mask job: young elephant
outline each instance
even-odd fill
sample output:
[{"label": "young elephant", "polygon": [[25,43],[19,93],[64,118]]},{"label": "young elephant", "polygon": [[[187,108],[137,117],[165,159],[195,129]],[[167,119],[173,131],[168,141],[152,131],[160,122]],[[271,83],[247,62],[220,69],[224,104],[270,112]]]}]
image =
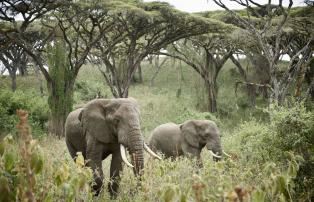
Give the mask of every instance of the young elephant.
[{"label": "young elephant", "polygon": [[[138,106],[136,100],[131,98],[122,98],[120,99],[96,99],[91,101],[84,106],[70,113],[67,118],[65,125],[65,138],[67,146],[72,158],[76,157],[77,152],[81,152],[87,161],[87,166],[91,167],[94,173],[94,177],[95,183],[93,187],[97,196],[102,186],[103,173],[102,168],[102,160],[106,158],[111,154],[112,156],[110,171],[110,177],[112,181],[108,186],[111,196],[115,198],[118,188],[119,174],[122,169],[122,160],[129,166],[133,167],[133,171],[136,176],[140,175],[144,165],[144,156],[143,151],[144,149],[154,156],[158,158],[148,147],[143,140],[140,128],[140,118]],[[125,151],[127,147],[132,157],[132,164],[127,161]]]},{"label": "young elephant", "polygon": [[163,153],[166,158],[173,157],[173,158],[184,155],[200,159],[200,154],[202,149],[206,146],[211,153],[214,157],[214,160],[220,160],[222,153],[222,151],[218,128],[215,122],[207,120],[190,120],[178,125],[173,123],[169,123],[163,124],[157,127],[153,130],[151,138],[149,144],[153,151],[159,151]]}]

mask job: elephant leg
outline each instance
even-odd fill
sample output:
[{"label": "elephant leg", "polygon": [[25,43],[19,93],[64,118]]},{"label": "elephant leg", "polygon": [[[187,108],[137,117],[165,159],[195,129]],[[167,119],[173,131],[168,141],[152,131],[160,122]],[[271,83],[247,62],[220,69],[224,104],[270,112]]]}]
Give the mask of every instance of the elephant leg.
[{"label": "elephant leg", "polygon": [[182,147],[183,154],[188,157],[196,160],[196,166],[199,168],[203,168],[203,164],[201,158],[201,149],[197,148],[194,148],[189,146],[185,144],[183,144]]},{"label": "elephant leg", "polygon": [[103,177],[102,164],[104,149],[104,145],[99,142],[94,138],[93,137],[89,137],[87,141],[87,153],[86,151],[87,159],[87,166],[88,166],[93,170],[93,174],[95,183],[93,185],[93,190],[95,191],[95,195],[98,195],[100,192],[103,182],[102,183]]},{"label": "elephant leg", "polygon": [[77,150],[75,148],[71,142],[66,141],[66,144],[69,152],[72,158],[75,159],[76,157]]},{"label": "elephant leg", "polygon": [[197,163],[198,168],[203,168],[203,164],[202,160],[200,156],[198,156],[197,159],[196,165]]},{"label": "elephant leg", "polygon": [[110,194],[112,198],[116,198],[118,189],[119,187],[120,175],[120,171],[122,171],[122,160],[121,156],[120,151],[118,151],[114,153],[113,152],[112,157],[110,169],[110,181],[108,185],[108,187]]}]

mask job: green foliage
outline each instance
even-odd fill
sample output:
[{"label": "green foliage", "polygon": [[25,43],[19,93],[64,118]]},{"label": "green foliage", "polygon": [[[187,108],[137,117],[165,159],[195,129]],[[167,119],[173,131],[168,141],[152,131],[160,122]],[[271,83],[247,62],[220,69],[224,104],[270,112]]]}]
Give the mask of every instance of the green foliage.
[{"label": "green foliage", "polygon": [[77,81],[75,84],[75,89],[74,87],[75,93],[75,101],[78,102],[87,102],[95,98],[99,94],[101,94],[101,88],[103,87],[102,85],[98,85],[92,82],[82,81]]},{"label": "green foliage", "polygon": [[276,134],[276,136],[273,140],[273,145],[283,151],[292,151],[296,154],[300,155],[304,160],[301,166],[296,179],[297,187],[297,192],[300,196],[306,200],[314,198],[314,195],[312,191],[314,188],[314,179],[313,175],[314,171],[314,113],[313,111],[309,111],[305,108],[303,104],[296,103],[294,106],[288,109],[284,107],[279,107],[275,105],[272,105],[269,110],[270,115],[271,119],[272,127]]},{"label": "green foliage", "polygon": [[314,113],[308,111],[302,104],[296,103],[295,106],[291,107],[288,109],[284,107],[279,107],[275,105],[271,105],[270,109],[268,111],[270,114],[271,122],[274,130],[277,134],[277,138],[274,140],[274,144],[279,145],[276,147],[279,147],[285,151],[294,151],[300,155],[307,156],[310,152],[314,152],[314,124]]},{"label": "green foliage", "polygon": [[[188,119],[208,119],[216,121],[223,135],[222,142],[224,150],[232,155],[232,159],[225,159],[218,163],[214,163],[211,156],[204,150],[202,156],[204,168],[198,169],[195,161],[185,158],[181,158],[175,161],[167,160],[158,161],[150,158],[145,158],[146,164],[141,186],[137,188],[137,181],[131,169],[125,167],[122,176],[120,192],[116,201],[221,201],[231,201],[250,198],[251,201],[292,201],[301,198],[310,198],[311,167],[307,167],[306,161],[300,161],[296,154],[301,156],[305,159],[306,155],[298,151],[302,143],[289,147],[290,143],[294,142],[298,128],[303,137],[312,137],[308,134],[313,130],[310,126],[312,113],[303,108],[298,111],[299,105],[289,109],[274,107],[263,113],[269,117],[266,121],[255,111],[244,112],[244,108],[236,109],[231,77],[229,69],[222,73],[219,81],[223,89],[220,89],[220,110],[226,110],[228,114],[222,116],[221,112],[215,115],[205,112],[199,112],[195,103],[197,94],[193,85],[200,79],[184,65],[182,69],[184,79],[178,81],[177,68],[164,67],[156,79],[155,86],[151,88],[146,84],[149,82],[151,67],[145,66],[144,71],[144,83],[133,86],[130,90],[130,96],[135,97],[138,101],[141,108],[142,126],[143,133],[148,135],[151,130],[158,125],[167,122],[173,122],[180,123]],[[74,164],[69,155],[63,139],[47,137],[35,144],[41,149],[29,156],[30,162],[30,167],[34,173],[36,181],[33,195],[38,196],[46,190],[45,196],[47,201],[71,201],[75,200],[90,201],[109,201],[110,197],[105,188],[99,197],[93,197],[90,188],[91,175],[90,170],[83,168],[84,162],[80,156]],[[102,85],[101,75],[96,75],[97,71],[89,67],[83,69],[76,83],[83,85],[82,89],[77,88],[77,103],[81,102],[84,93],[91,95]],[[3,163],[0,172],[7,168],[10,172],[14,172],[21,158],[19,154],[19,146],[11,138],[9,146],[0,142],[0,158]],[[17,183],[14,177],[9,177],[4,174],[0,176],[1,185],[0,189],[1,193],[8,193],[13,183]],[[110,159],[106,159],[103,164],[105,185],[109,180],[107,172],[110,168]],[[281,144],[285,132],[292,141],[287,141],[287,144]],[[108,87],[99,88],[104,95],[109,94]],[[177,98],[176,93],[180,83],[182,91],[181,96]],[[296,130],[292,130],[290,124],[298,126]],[[278,137],[282,137],[279,142],[273,141]],[[311,149],[310,144],[304,148]],[[16,197],[11,191],[11,197]],[[302,188],[300,181],[304,183]],[[295,121],[294,117],[298,117]]]},{"label": "green foliage", "polygon": [[192,111],[188,109],[184,109],[182,113],[176,118],[175,122],[179,124],[191,119],[202,120],[210,120],[216,122],[217,125],[221,124],[220,123],[218,119],[212,114],[209,112],[202,112]]},{"label": "green foliage", "polygon": [[[313,140],[314,128],[313,124],[314,120],[314,113],[310,111],[307,111],[303,104],[297,104],[297,103],[288,109],[284,107],[279,107],[275,105],[271,105],[266,111],[269,115],[269,123],[255,120],[255,119],[245,122],[238,127],[228,141],[237,147],[233,147],[234,151],[241,153],[242,160],[249,165],[262,165],[268,162],[276,162],[282,169],[287,169],[287,162],[290,157],[286,152],[290,152],[298,156],[297,160],[299,165],[298,169],[290,170],[294,180],[295,186],[291,187],[295,192],[293,197],[302,198],[305,200],[309,200],[313,196],[311,190],[313,190],[314,178],[313,180],[314,164],[313,158],[314,152],[314,142]],[[280,184],[285,179],[278,179]]]},{"label": "green foliage", "polygon": [[[90,169],[84,167],[84,160],[81,154],[77,157],[76,164],[70,168],[69,164],[64,163],[61,167],[57,164],[48,164],[49,159],[46,159],[42,148],[35,139],[33,140],[26,118],[19,115],[21,117],[18,125],[19,133],[18,140],[16,143],[11,136],[7,136],[2,140],[0,142],[0,191],[1,189],[0,201],[47,201],[55,201],[56,199],[64,201],[74,201],[75,199],[85,201],[90,201],[92,197],[90,185],[92,177],[92,173]],[[73,176],[72,172],[76,172]]]},{"label": "green foliage", "polygon": [[[146,165],[141,187],[136,193],[132,192],[132,188],[136,185],[136,180],[132,176],[132,171],[129,169],[124,170],[121,185],[121,191],[116,201],[128,201],[132,193],[132,201],[227,201],[290,201],[293,190],[293,180],[298,169],[298,165],[294,155],[290,155],[287,164],[288,169],[282,171],[279,166],[271,162],[260,166],[250,167],[236,160],[232,160],[228,159],[214,164],[210,159],[209,154],[205,153],[202,159],[205,166],[201,169],[198,168],[194,160],[183,158],[173,161],[169,160],[157,161],[150,160]],[[105,192],[101,197],[106,199],[107,195]]]},{"label": "green foliage", "polygon": [[[242,152],[240,153],[244,160],[249,159],[251,162],[263,164],[272,158],[268,155],[272,155],[278,152],[278,150],[274,150],[277,148],[272,148],[271,144],[272,134],[270,130],[267,125],[255,120],[252,120],[247,122],[242,123],[235,131],[233,136],[231,142],[237,141],[236,146],[238,146],[233,148],[238,152]],[[270,153],[263,151],[269,151],[269,150],[273,151]]]},{"label": "green foliage", "polygon": [[[70,66],[66,52],[65,42],[61,39],[56,39],[55,42],[54,46],[48,46],[48,55],[47,60],[49,68],[49,72],[53,81],[55,81],[47,88],[51,91],[55,91],[50,93],[57,97],[64,102],[65,102],[66,97],[65,92],[66,82],[67,80],[71,80],[70,67]],[[52,108],[52,113],[63,113],[59,111],[57,110],[62,110],[62,107],[61,109],[56,106],[55,106],[53,107]],[[50,97],[49,100],[50,105],[52,105],[52,101],[50,100],[54,99]]]},{"label": "green foliage", "polygon": [[[72,110],[73,100],[73,87],[71,82],[74,80],[73,75],[69,61],[69,59],[66,53],[66,48],[64,40],[58,37],[54,42],[54,45],[50,45],[47,49],[48,51],[47,60],[49,68],[49,73],[52,81],[47,83],[49,95],[48,100],[49,107],[51,112],[53,132],[57,133],[63,133],[57,128],[63,128],[63,124],[65,120],[68,113]],[[61,135],[63,134],[56,134]]]},{"label": "green foliage", "polygon": [[15,126],[17,122],[16,109],[24,109],[30,111],[30,123],[36,135],[37,136],[42,136],[45,130],[45,125],[48,121],[49,111],[48,106],[46,102],[46,97],[41,97],[33,91],[20,91],[18,90],[14,93],[8,90],[0,90],[0,129],[4,134],[9,132],[14,135],[16,134],[16,130],[14,126]]},{"label": "green foliage", "polygon": [[[300,106],[295,106],[288,109],[273,106],[264,112],[260,109],[251,109],[244,105],[246,95],[239,92],[237,100],[234,93],[234,81],[240,76],[231,70],[232,65],[227,63],[218,79],[220,87],[218,99],[218,114],[212,114],[199,111],[198,101],[201,103],[202,89],[199,77],[191,69],[184,65],[179,70],[178,65],[168,65],[163,67],[156,78],[154,87],[149,87],[149,81],[155,69],[143,63],[143,72],[144,80],[143,84],[131,86],[130,95],[138,100],[141,110],[141,122],[142,130],[146,140],[151,130],[158,125],[167,122],[181,123],[189,119],[209,119],[215,121],[223,134],[222,139],[223,149],[233,157],[217,163],[212,162],[212,158],[204,149],[202,156],[204,168],[198,169],[194,160],[182,158],[175,161],[165,160],[159,161],[145,157],[145,169],[140,188],[137,188],[137,181],[131,169],[125,167],[123,171],[120,192],[116,201],[237,201],[249,199],[253,201],[292,201],[302,199],[310,201],[313,168],[311,162],[306,160],[306,150],[311,151],[311,133],[312,112],[308,111]],[[29,159],[31,168],[36,180],[34,194],[37,198],[43,193],[46,201],[109,201],[110,197],[106,189],[106,184],[109,180],[110,159],[106,159],[103,164],[104,174],[104,189],[99,197],[93,197],[90,189],[91,175],[90,170],[83,168],[84,162],[80,156],[74,164],[68,153],[64,140],[51,137],[45,137],[35,144],[41,148],[30,155]],[[8,145],[0,141],[0,174],[4,173],[0,178],[0,193],[11,193],[12,198],[16,196],[14,192],[10,192],[12,186],[18,184],[16,174],[6,175],[15,171],[20,162],[19,145],[11,138]],[[96,68],[87,65],[81,69],[76,83],[74,98],[76,103],[81,104],[93,97],[99,90],[104,97],[111,97],[108,87],[103,85],[103,80]],[[35,103],[36,113],[43,112],[48,109],[44,99],[24,89],[24,92],[6,93],[15,96],[28,98],[23,99],[19,98],[20,105],[15,103],[1,92],[0,97],[15,106],[27,107],[29,102]],[[8,130],[13,131],[17,122],[16,118]],[[181,95],[177,98],[176,93],[180,87]],[[303,157],[303,162],[296,154]],[[16,107],[10,111],[14,113]],[[30,113],[31,122],[33,114]],[[8,196],[1,194],[0,197]]]},{"label": "green foliage", "polygon": [[313,18],[314,17],[313,10],[314,12],[314,8],[313,6],[309,6],[303,7],[304,6],[300,7],[295,7],[291,9],[290,13],[291,17],[311,17]]}]

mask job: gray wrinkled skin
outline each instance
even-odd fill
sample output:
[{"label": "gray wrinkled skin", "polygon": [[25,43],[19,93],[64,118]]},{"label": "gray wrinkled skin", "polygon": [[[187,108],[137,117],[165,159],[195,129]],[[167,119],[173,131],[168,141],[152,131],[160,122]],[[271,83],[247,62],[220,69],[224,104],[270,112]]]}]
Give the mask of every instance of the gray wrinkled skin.
[{"label": "gray wrinkled skin", "polygon": [[136,176],[140,175],[144,165],[143,148],[143,139],[140,128],[140,117],[138,105],[135,99],[131,98],[121,98],[119,99],[96,99],[89,102],[81,108],[74,110],[68,116],[65,125],[66,142],[70,155],[75,159],[77,152],[81,152],[87,161],[87,166],[91,167],[94,173],[95,184],[92,186],[97,196],[101,189],[103,176],[102,165],[102,161],[111,154],[112,156],[110,172],[111,183],[107,186],[112,197],[116,196],[119,185],[119,174],[122,169],[122,161],[119,144],[123,144],[128,150],[132,158],[131,162],[134,166],[133,172]]},{"label": "gray wrinkled skin", "polygon": [[208,149],[221,156],[222,152],[220,139],[219,132],[217,125],[213,121],[205,120],[190,120],[178,125],[173,123],[169,123],[163,124],[157,127],[153,130],[149,144],[153,151],[158,152],[158,151],[164,154],[166,158],[175,158],[183,155],[199,159],[200,161],[200,154],[202,149],[206,146]]}]

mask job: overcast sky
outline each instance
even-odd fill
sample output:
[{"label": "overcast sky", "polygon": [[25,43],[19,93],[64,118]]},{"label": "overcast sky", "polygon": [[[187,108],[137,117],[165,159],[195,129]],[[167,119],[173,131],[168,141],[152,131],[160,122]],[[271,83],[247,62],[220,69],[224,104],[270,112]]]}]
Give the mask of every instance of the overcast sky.
[{"label": "overcast sky", "polygon": [[[220,7],[215,4],[212,0],[161,0],[159,1],[164,1],[169,3],[177,8],[177,9],[188,12],[193,12],[204,11],[221,9]],[[225,0],[223,1],[229,8],[234,9],[240,9],[244,7],[241,7],[237,4],[229,0]],[[294,5],[292,6],[301,6],[305,4],[301,3],[305,0],[294,0]],[[260,4],[265,4],[269,1],[267,0],[258,0],[254,1]],[[283,0],[285,6],[286,5],[287,6],[289,2],[289,0]],[[279,3],[278,2],[278,0],[272,0],[273,4]],[[146,2],[150,2],[155,0],[143,0]]]}]

